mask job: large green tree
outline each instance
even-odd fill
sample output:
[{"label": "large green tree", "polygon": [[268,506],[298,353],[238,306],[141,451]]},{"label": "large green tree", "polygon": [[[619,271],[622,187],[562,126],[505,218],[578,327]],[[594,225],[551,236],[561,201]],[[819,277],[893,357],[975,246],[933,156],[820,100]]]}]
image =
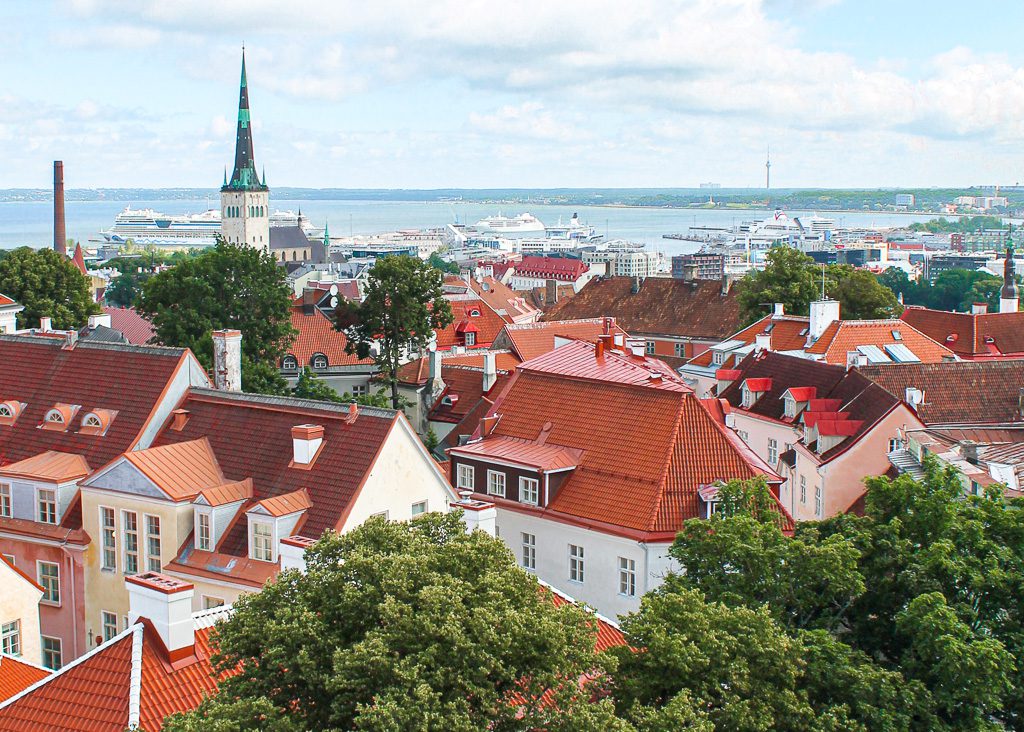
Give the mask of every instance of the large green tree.
[{"label": "large green tree", "polygon": [[68,258],[49,248],[36,250],[28,247],[21,247],[10,252],[0,260],[0,292],[12,298],[25,308],[17,317],[19,327],[37,327],[41,317],[51,317],[54,329],[77,329],[86,325],[89,315],[100,313],[100,307],[93,299],[89,281]]},{"label": "large green tree", "polygon": [[206,720],[216,720],[216,729],[261,730],[264,720],[289,720],[280,730],[425,730],[441,732],[622,729],[608,701],[593,704],[592,689],[579,686],[584,675],[602,670],[594,650],[596,633],[593,616],[573,605],[556,606],[533,577],[518,568],[502,542],[479,531],[468,533],[458,514],[427,514],[411,522],[391,522],[375,517],[345,535],[328,534],[307,552],[308,572],[285,571],[258,593],[243,596],[235,605],[233,616],[216,631],[217,667],[240,671],[222,682],[218,693],[194,711],[169,720],[165,728],[171,732],[206,729]]},{"label": "large green tree", "polygon": [[361,358],[373,357],[381,377],[390,383],[393,409],[401,407],[398,391],[398,368],[409,354],[420,352],[428,346],[436,330],[447,327],[454,320],[450,305],[443,296],[441,272],[419,258],[402,255],[379,258],[370,270],[365,288],[365,297],[362,303],[342,302],[336,310],[336,327],[345,332],[348,339],[347,349]]},{"label": "large green tree", "polygon": [[242,368],[243,388],[249,392],[286,393],[286,385],[277,367],[296,334],[290,322],[291,291],[286,281],[284,269],[278,266],[270,256],[254,248],[219,241],[216,245],[197,256],[186,259],[146,281],[138,298],[137,309],[153,323],[157,342],[165,345],[190,348],[207,368],[212,367],[213,349],[211,332],[220,329],[236,329],[242,332]]}]

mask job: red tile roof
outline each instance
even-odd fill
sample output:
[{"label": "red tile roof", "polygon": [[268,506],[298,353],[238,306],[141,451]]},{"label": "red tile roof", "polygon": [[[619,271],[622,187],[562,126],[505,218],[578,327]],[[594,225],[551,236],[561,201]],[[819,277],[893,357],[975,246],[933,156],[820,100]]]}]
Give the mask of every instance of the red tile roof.
[{"label": "red tile roof", "polygon": [[77,243],[72,258],[72,262],[80,272],[84,275],[88,274],[86,266],[84,261],[84,257],[80,243]]},{"label": "red tile roof", "polygon": [[493,277],[483,277],[478,280],[474,278],[470,283],[472,290],[500,316],[508,323],[521,322],[525,319],[534,319],[540,315],[539,311],[521,295]]},{"label": "red tile roof", "polygon": [[722,283],[715,281],[688,282],[678,279],[650,277],[643,280],[637,293],[632,293],[633,280],[628,277],[602,277],[591,280],[569,301],[559,303],[544,314],[544,321],[567,320],[608,316],[615,317],[618,325],[633,335],[659,335],[721,340],[738,330],[741,322],[735,288],[730,288],[726,295],[722,296]]},{"label": "red tile roof", "polygon": [[[482,397],[495,395],[501,391],[510,376],[508,371],[498,370],[495,384],[486,393],[483,389],[483,369],[461,366],[453,366],[445,367],[442,363],[442,378],[445,383],[445,388],[434,403],[430,411],[429,420],[436,421],[458,423],[475,407]],[[446,397],[450,399],[455,396],[454,403],[445,404]]]},{"label": "red tile roof", "polygon": [[18,304],[13,299],[1,293],[0,294],[0,307],[5,306]]},{"label": "red tile roof", "polygon": [[579,259],[564,257],[524,256],[521,261],[514,264],[515,273],[520,276],[541,278],[567,282],[572,282],[578,279],[590,268]]},{"label": "red tile roof", "polygon": [[[924,363],[932,363],[954,358],[953,352],[933,340],[906,322],[894,318],[894,320],[866,320],[862,321],[844,320],[832,322],[813,345],[806,350],[808,354],[821,355],[829,363],[846,366],[848,353],[857,350],[858,346],[874,345],[881,349],[886,345],[901,344],[907,348]],[[893,336],[894,331],[900,334],[900,339]]]},{"label": "red tile roof", "polygon": [[[429,358],[424,357],[406,363],[399,367],[398,374],[399,383],[411,385],[423,385],[429,381]],[[485,355],[481,352],[469,352],[464,354],[452,355],[444,354],[442,360],[442,379],[446,369],[458,366],[483,369]],[[507,351],[496,351],[495,355],[496,367],[499,371],[513,371],[522,360],[514,354]]]},{"label": "red tile roof", "polygon": [[[666,375],[656,382],[648,380],[653,366],[639,363],[646,360],[614,353],[604,355],[598,364],[593,345],[576,342],[521,365],[490,413],[502,415],[492,433],[472,449],[483,455],[492,443],[500,453],[513,439],[580,452],[579,465],[563,481],[550,504],[539,511],[557,520],[580,522],[636,538],[671,537],[686,519],[702,515],[697,489],[717,481],[766,475],[771,481],[779,479],[716,420],[685,385]],[[501,505],[520,506],[513,502],[496,499]]]},{"label": "red tile roof", "polygon": [[1021,388],[1024,383],[1024,359],[1001,360],[968,361],[927,364],[883,364],[858,367],[858,371],[897,397],[906,399],[906,389],[913,388],[923,392],[923,402],[913,407],[924,424],[997,424],[1024,421],[1021,402]]},{"label": "red tile roof", "polygon": [[512,349],[521,360],[525,361],[554,350],[557,342],[567,340],[583,340],[592,342],[605,331],[606,327],[612,334],[626,334],[611,317],[607,323],[603,317],[578,320],[565,320],[507,325],[497,339],[497,345]]},{"label": "red tile roof", "polygon": [[[728,341],[736,340],[741,341],[749,345],[756,342],[756,336],[764,333],[770,325],[770,350],[777,351],[789,351],[802,350],[806,343],[809,324],[809,318],[789,315],[777,316],[769,315],[724,339]],[[713,352],[708,350],[692,358],[688,363],[699,366],[712,366]]]},{"label": "red tile roof", "polygon": [[963,358],[975,359],[1008,356],[1019,357],[1024,356],[1024,312],[972,314],[933,310],[919,307],[908,307],[901,316],[901,319],[936,341],[943,344]]},{"label": "red tile roof", "polygon": [[[436,333],[436,349],[447,350],[455,346],[465,345],[465,339],[459,336],[471,322],[476,330],[475,344],[470,348],[482,348],[490,346],[505,325],[505,321],[488,305],[481,299],[469,299],[453,300],[449,299],[449,303],[454,317],[452,324]],[[470,315],[475,311],[478,315]],[[461,323],[462,331],[458,330]]]},{"label": "red tile roof", "polygon": [[291,322],[298,334],[289,351],[290,355],[295,357],[300,367],[311,365],[313,354],[320,353],[327,357],[329,366],[344,366],[359,365],[372,366],[372,359],[360,359],[355,355],[346,353],[347,338],[345,334],[335,329],[334,325],[321,310],[314,307],[307,314],[302,307],[291,307]]},{"label": "red tile roof", "polygon": [[133,308],[126,308],[107,306],[103,306],[103,312],[111,317],[111,328],[121,332],[130,344],[137,345],[144,345],[150,342],[155,335],[155,331],[151,323]]},{"label": "red tile roof", "polygon": [[87,462],[81,455],[50,450],[14,463],[7,464],[0,469],[0,474],[10,477],[20,477],[55,483],[65,483],[88,475],[91,471]]},{"label": "red tile roof", "polygon": [[50,674],[49,670],[30,664],[21,659],[0,654],[0,703],[19,693],[25,689],[41,680]]},{"label": "red tile roof", "polygon": [[[597,621],[597,634],[595,642],[595,649],[599,652],[618,646],[625,645],[626,641],[624,635],[616,623],[595,612],[591,612]],[[538,583],[549,592],[553,603],[557,607],[569,604],[578,604],[577,601],[547,583],[540,581]]]},{"label": "red tile roof", "polygon": [[124,453],[124,457],[150,479],[174,501],[192,500],[203,489],[221,485],[225,480],[208,440],[204,437],[195,440]]}]

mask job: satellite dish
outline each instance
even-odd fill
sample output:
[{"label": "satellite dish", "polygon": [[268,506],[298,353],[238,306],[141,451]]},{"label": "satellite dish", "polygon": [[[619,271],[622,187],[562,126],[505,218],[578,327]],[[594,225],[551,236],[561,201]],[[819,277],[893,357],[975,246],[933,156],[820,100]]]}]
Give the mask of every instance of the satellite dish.
[{"label": "satellite dish", "polygon": [[330,300],[330,306],[331,308],[335,308],[338,306],[339,300],[337,296],[332,296]]},{"label": "satellite dish", "polygon": [[329,293],[333,296],[337,296],[339,291],[338,287],[336,284],[332,284],[329,289]]}]

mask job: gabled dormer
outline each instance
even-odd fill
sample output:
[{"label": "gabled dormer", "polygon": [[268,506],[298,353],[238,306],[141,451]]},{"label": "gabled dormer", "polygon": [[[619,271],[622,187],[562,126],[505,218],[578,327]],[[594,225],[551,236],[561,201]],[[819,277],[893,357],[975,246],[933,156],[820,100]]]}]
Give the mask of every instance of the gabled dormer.
[{"label": "gabled dormer", "polygon": [[772,378],[748,378],[743,383],[741,390],[741,407],[747,409],[753,406],[761,396],[772,388]]},{"label": "gabled dormer", "polygon": [[258,561],[277,562],[280,551],[280,540],[293,535],[299,521],[312,504],[307,491],[303,489],[264,499],[258,502],[251,508],[247,510],[249,557]]},{"label": "gabled dormer", "polygon": [[252,479],[246,479],[242,481],[229,482],[201,490],[193,502],[194,540],[195,549],[201,551],[215,551],[224,533],[246,501],[252,498],[253,492]]},{"label": "gabled dormer", "polygon": [[808,406],[811,400],[815,399],[817,390],[816,387],[791,387],[784,392],[783,397],[784,408],[783,413],[784,418],[789,419],[796,419]]},{"label": "gabled dormer", "polygon": [[35,456],[4,466],[0,470],[0,506],[3,518],[15,518],[53,525],[60,524],[78,492],[78,482],[91,472],[85,458],[78,454],[53,451],[46,451]]}]

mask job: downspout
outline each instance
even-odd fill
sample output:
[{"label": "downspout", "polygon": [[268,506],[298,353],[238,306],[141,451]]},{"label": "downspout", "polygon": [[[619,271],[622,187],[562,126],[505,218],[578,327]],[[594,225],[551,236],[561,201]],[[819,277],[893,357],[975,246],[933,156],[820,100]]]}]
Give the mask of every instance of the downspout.
[{"label": "downspout", "polygon": [[60,549],[67,559],[69,564],[69,573],[71,580],[71,601],[70,606],[72,618],[73,644],[73,648],[76,658],[80,656],[79,647],[79,637],[77,623],[78,606],[75,580],[74,561],[72,556],[66,548],[68,538],[71,530],[69,528],[60,546]]}]

